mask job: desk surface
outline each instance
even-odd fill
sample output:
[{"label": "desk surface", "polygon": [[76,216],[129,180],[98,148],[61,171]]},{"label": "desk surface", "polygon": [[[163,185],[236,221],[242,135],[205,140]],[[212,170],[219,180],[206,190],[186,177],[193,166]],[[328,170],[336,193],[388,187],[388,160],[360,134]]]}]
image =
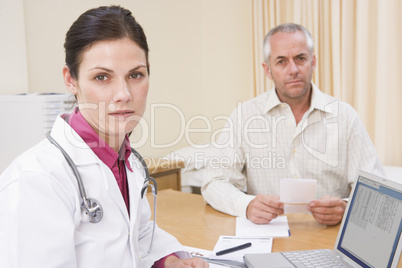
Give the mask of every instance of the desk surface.
[{"label": "desk surface", "polygon": [[[157,225],[174,236],[184,245],[209,250],[213,249],[220,235],[235,235],[235,217],[220,212],[205,203],[201,195],[192,194],[169,190],[163,190],[158,192],[157,210]],[[273,245],[273,252],[325,248],[333,249],[338,231],[339,225],[332,227],[327,227],[316,222],[311,215],[303,214],[289,214],[288,221],[292,236],[284,238],[275,238]],[[151,205],[153,201],[148,194]]]},{"label": "desk surface", "polygon": [[[174,236],[184,245],[212,251],[220,235],[235,235],[235,224],[236,218],[218,211],[205,203],[201,195],[180,192],[168,189],[164,190],[158,192],[157,211],[157,225]],[[303,214],[287,214],[291,236],[283,238],[274,238],[272,252],[315,249],[324,248],[333,249],[339,228],[339,225],[335,226],[328,226],[317,223],[311,215]],[[153,200],[152,195],[148,194],[147,196],[152,208]],[[402,262],[400,261],[398,267],[402,267]]]}]

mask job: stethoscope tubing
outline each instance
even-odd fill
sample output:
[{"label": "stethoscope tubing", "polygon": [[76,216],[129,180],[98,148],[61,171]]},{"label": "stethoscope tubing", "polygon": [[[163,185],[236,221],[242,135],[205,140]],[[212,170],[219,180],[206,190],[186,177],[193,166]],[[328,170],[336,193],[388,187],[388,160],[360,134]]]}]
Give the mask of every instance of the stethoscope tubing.
[{"label": "stethoscope tubing", "polygon": [[71,168],[77,180],[79,191],[81,196],[83,200],[84,205],[88,207],[88,205],[85,188],[82,181],[81,177],[74,162],[71,158],[67,153],[53,137],[51,137],[50,132],[50,131],[46,133],[46,135],[47,139],[62,152],[63,155],[66,159],[68,164]]}]

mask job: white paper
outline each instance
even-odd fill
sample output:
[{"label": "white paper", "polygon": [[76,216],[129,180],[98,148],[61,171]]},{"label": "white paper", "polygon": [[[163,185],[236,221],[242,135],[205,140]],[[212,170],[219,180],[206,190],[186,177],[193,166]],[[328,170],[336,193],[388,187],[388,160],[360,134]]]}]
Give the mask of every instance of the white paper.
[{"label": "white paper", "polygon": [[227,265],[222,265],[215,263],[213,263],[209,262],[208,265],[209,263],[209,268],[220,268],[224,267],[226,268],[229,266]]},{"label": "white paper", "polygon": [[238,217],[236,219],[236,236],[243,237],[285,237],[289,236],[289,227],[288,222],[286,216],[279,216],[271,221],[269,224],[255,224],[249,220]]},{"label": "white paper", "polygon": [[317,181],[312,179],[281,179],[280,182],[280,201],[284,203],[284,213],[304,213],[311,214],[307,207],[310,202],[316,199],[316,195]]},{"label": "white paper", "polygon": [[204,257],[208,258],[212,253],[212,251],[208,250],[201,249],[192,247],[185,246],[186,250],[194,257],[198,257],[197,256],[202,258]]},{"label": "white paper", "polygon": [[197,248],[185,246],[186,250],[193,256],[191,257],[198,257],[209,263],[209,268],[236,267],[244,267],[243,260],[240,263],[240,264],[228,261],[220,260],[212,260],[208,257],[214,253],[211,251]]},{"label": "white paper", "polygon": [[[272,249],[272,241],[273,241],[272,237],[249,237],[227,236],[220,236],[220,237],[214,248],[213,253],[209,258],[213,260],[230,260],[239,262],[243,262],[243,258],[244,254],[265,253],[270,253]],[[252,244],[250,247],[233,252],[226,254],[218,256],[217,257],[216,252],[237,246],[244,244],[249,242]]]}]

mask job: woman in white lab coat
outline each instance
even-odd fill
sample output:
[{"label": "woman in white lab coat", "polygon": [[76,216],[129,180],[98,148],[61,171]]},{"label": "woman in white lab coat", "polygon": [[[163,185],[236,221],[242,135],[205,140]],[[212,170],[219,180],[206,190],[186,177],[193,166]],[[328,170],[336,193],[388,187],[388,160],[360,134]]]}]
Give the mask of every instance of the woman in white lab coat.
[{"label": "woman in white lab coat", "polygon": [[173,237],[156,226],[151,249],[153,224],[150,220],[151,212],[147,198],[141,195],[145,177],[144,167],[136,156],[131,152],[128,137],[144,113],[149,83],[148,45],[143,30],[128,10],[115,6],[98,8],[87,11],[76,20],[67,33],[65,42],[66,62],[63,73],[66,86],[76,97],[78,105],[71,114],[60,115],[55,122],[50,135],[72,159],[82,180],[88,198],[93,198],[103,209],[103,214],[97,214],[99,222],[93,224],[82,210],[83,199],[74,173],[60,150],[47,139],[17,158],[0,177],[0,267],[82,267],[86,268],[97,267],[208,267],[206,263],[199,259],[190,257]]}]

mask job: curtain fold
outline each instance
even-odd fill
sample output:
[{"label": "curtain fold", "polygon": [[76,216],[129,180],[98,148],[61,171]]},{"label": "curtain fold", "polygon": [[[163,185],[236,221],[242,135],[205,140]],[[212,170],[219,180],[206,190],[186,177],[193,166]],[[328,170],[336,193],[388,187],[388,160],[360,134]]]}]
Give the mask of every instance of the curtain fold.
[{"label": "curtain fold", "polygon": [[289,22],[297,23],[306,27],[313,34],[317,65],[312,81],[324,92],[334,96],[352,105],[357,111],[372,139],[383,165],[395,165],[402,166],[402,92],[399,88],[402,82],[402,1],[396,0],[252,0],[254,73],[254,94],[258,95],[272,88],[273,84],[269,79],[265,78],[261,64],[263,62],[262,45],[264,37],[270,29],[279,24]]}]

